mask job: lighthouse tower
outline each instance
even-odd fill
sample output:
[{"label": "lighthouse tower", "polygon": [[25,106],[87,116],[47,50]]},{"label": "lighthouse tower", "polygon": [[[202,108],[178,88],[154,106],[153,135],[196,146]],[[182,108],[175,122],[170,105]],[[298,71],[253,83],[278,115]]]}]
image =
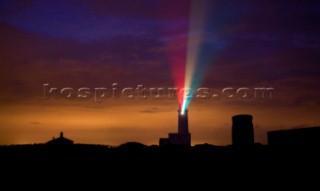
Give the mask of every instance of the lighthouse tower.
[{"label": "lighthouse tower", "polygon": [[181,112],[180,108],[178,111],[178,134],[189,134],[188,127],[188,110],[187,110],[182,113]]},{"label": "lighthouse tower", "polygon": [[178,114],[178,133],[169,133],[169,137],[167,138],[160,138],[159,144],[162,145],[174,145],[191,146],[191,134],[189,133],[188,124],[188,110],[186,110],[183,112],[182,113],[180,108],[179,107]]}]

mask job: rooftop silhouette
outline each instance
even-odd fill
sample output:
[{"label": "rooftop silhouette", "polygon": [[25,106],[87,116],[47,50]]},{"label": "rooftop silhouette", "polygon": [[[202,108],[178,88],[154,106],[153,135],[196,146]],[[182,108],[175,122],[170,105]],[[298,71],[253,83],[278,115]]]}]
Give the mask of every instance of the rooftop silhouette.
[{"label": "rooftop silhouette", "polygon": [[54,138],[46,143],[46,144],[50,144],[63,145],[68,145],[73,144],[73,141],[64,137],[63,134],[63,132],[60,132],[60,137],[56,138],[52,137]]},{"label": "rooftop silhouette", "polygon": [[272,131],[268,132],[268,144],[272,146],[320,146],[320,126],[316,127],[297,128],[293,129],[283,130]]}]

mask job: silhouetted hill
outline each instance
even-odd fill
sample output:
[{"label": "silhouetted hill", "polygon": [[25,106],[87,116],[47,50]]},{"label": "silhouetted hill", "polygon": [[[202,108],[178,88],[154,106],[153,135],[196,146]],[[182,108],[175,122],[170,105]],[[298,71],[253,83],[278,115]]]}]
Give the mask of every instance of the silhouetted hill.
[{"label": "silhouetted hill", "polygon": [[117,148],[126,149],[145,149],[146,145],[136,142],[128,142],[123,144],[122,144]]},{"label": "silhouetted hill", "polygon": [[245,148],[239,148],[231,146],[216,146],[208,144],[196,145],[192,147],[174,146],[166,146],[162,147],[153,145],[154,146],[147,146],[140,143],[130,142],[114,147],[99,145],[76,144],[70,145],[54,145],[46,144],[24,145],[0,146],[0,160],[9,162],[12,161],[53,161],[57,162],[70,161],[96,161],[113,162],[124,161],[128,162],[133,161],[159,161],[163,162],[182,161],[187,161],[193,163],[201,162],[234,161],[242,160],[257,161],[274,161],[291,159],[291,160],[318,159],[318,147],[272,147],[259,144],[255,144],[254,146]]}]

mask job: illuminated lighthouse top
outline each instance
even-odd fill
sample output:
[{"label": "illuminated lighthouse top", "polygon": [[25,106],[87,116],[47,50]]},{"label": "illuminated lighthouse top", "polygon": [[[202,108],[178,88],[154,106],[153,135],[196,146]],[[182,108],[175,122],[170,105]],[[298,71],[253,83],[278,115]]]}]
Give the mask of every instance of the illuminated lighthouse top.
[{"label": "illuminated lighthouse top", "polygon": [[178,114],[178,133],[169,133],[169,137],[167,138],[160,138],[159,142],[160,146],[165,145],[177,145],[190,146],[191,144],[191,134],[189,133],[188,124],[188,110],[185,110],[183,114],[182,115],[181,110],[179,107]]},{"label": "illuminated lighthouse top", "polygon": [[178,134],[187,134],[189,133],[188,126],[188,110],[186,110],[183,112],[181,112],[180,108],[178,111]]}]

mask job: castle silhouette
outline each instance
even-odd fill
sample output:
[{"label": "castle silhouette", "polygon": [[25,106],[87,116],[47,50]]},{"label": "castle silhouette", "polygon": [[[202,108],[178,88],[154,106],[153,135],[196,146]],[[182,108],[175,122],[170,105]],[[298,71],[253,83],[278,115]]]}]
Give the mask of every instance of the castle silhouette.
[{"label": "castle silhouette", "polygon": [[60,137],[56,138],[52,137],[54,138],[46,143],[47,144],[62,145],[69,145],[73,144],[73,141],[64,137],[63,134],[63,132],[60,132]]}]

